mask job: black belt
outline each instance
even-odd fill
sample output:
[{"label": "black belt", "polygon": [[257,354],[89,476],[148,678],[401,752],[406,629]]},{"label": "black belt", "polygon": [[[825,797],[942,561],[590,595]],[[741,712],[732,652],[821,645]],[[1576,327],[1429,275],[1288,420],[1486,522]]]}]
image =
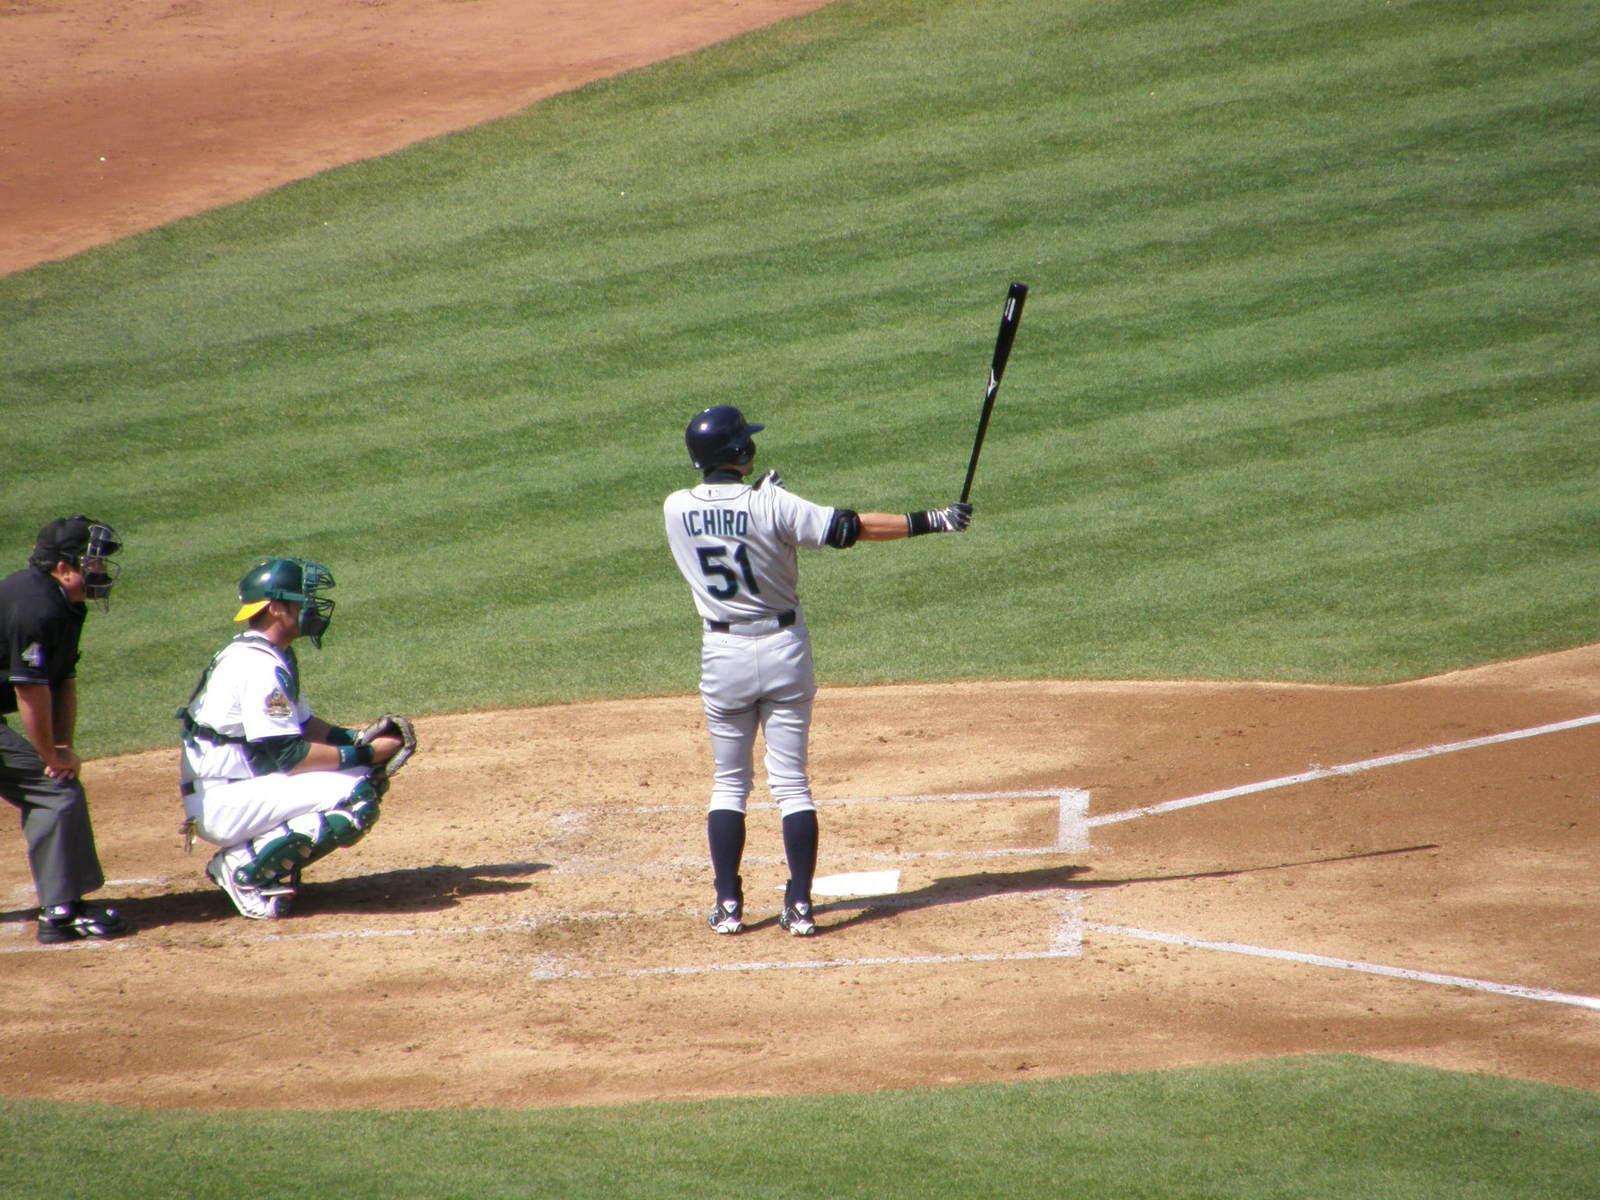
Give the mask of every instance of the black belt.
[{"label": "black belt", "polygon": [[200,782],[220,783],[241,782],[250,777],[228,778],[224,777],[205,781],[181,782],[179,790],[184,797],[195,795],[198,791]]},{"label": "black belt", "polygon": [[[727,622],[707,620],[705,624],[707,631],[721,633],[730,632],[735,625],[757,624],[770,618],[757,618],[750,621],[736,622]],[[796,621],[796,610],[786,610],[775,615],[776,621],[779,628],[785,628],[794,625]]]}]

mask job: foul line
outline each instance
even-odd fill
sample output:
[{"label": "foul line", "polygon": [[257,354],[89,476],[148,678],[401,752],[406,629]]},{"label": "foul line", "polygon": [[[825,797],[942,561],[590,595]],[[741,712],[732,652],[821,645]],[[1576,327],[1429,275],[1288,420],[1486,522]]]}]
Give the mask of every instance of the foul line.
[{"label": "foul line", "polygon": [[1093,932],[1192,948],[1225,952],[1356,972],[1584,1008],[1600,1011],[1600,998],[1491,982],[1471,978],[1433,973],[1292,951],[1232,943],[1208,941],[1181,935],[1085,921],[1084,928]]},{"label": "foul line", "polygon": [[1600,723],[1600,713],[1526,729],[1433,746],[1325,768],[1319,768],[1293,775],[1211,792],[1125,811],[1087,818],[1087,825],[1092,828],[1285,787],[1397,765],[1446,754],[1569,730]]}]

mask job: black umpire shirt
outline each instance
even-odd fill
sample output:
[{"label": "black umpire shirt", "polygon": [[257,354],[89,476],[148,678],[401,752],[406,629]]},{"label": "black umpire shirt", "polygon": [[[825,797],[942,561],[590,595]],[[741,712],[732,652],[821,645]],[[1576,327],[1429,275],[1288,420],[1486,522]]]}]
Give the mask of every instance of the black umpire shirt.
[{"label": "black umpire shirt", "polygon": [[0,580],[0,653],[4,658],[3,676],[0,680],[0,716],[18,711],[14,683],[57,685],[76,675],[80,637],[87,611],[87,604],[70,602],[58,583],[51,575],[29,566]]}]

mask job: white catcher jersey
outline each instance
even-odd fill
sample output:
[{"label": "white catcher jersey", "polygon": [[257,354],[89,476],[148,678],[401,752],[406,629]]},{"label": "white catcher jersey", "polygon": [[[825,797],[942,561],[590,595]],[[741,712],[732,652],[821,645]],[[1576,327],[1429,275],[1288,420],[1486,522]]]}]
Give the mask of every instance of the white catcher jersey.
[{"label": "white catcher jersey", "polygon": [[[312,709],[300,695],[297,663],[290,651],[281,650],[259,634],[247,633],[232,640],[213,660],[202,688],[189,707],[195,722],[224,734],[249,740],[300,735]],[[186,739],[181,774],[184,783],[196,779],[243,779],[253,775],[245,748],[236,744],[215,744],[201,737],[196,742]]]},{"label": "white catcher jersey", "polygon": [[689,583],[698,613],[705,620],[735,623],[764,619],[799,606],[796,546],[822,547],[835,509],[814,504],[768,481],[758,485],[710,482],[672,493],[663,504],[666,533],[677,567]]}]

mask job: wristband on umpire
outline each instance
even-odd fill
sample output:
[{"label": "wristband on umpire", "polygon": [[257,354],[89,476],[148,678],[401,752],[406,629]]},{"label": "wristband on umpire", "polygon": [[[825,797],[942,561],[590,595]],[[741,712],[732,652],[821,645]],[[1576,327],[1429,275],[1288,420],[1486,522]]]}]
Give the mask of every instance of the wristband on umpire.
[{"label": "wristband on umpire", "polygon": [[369,743],[357,743],[357,744],[338,747],[339,759],[339,769],[345,769],[357,766],[369,766],[373,764],[374,758],[373,746]]}]

